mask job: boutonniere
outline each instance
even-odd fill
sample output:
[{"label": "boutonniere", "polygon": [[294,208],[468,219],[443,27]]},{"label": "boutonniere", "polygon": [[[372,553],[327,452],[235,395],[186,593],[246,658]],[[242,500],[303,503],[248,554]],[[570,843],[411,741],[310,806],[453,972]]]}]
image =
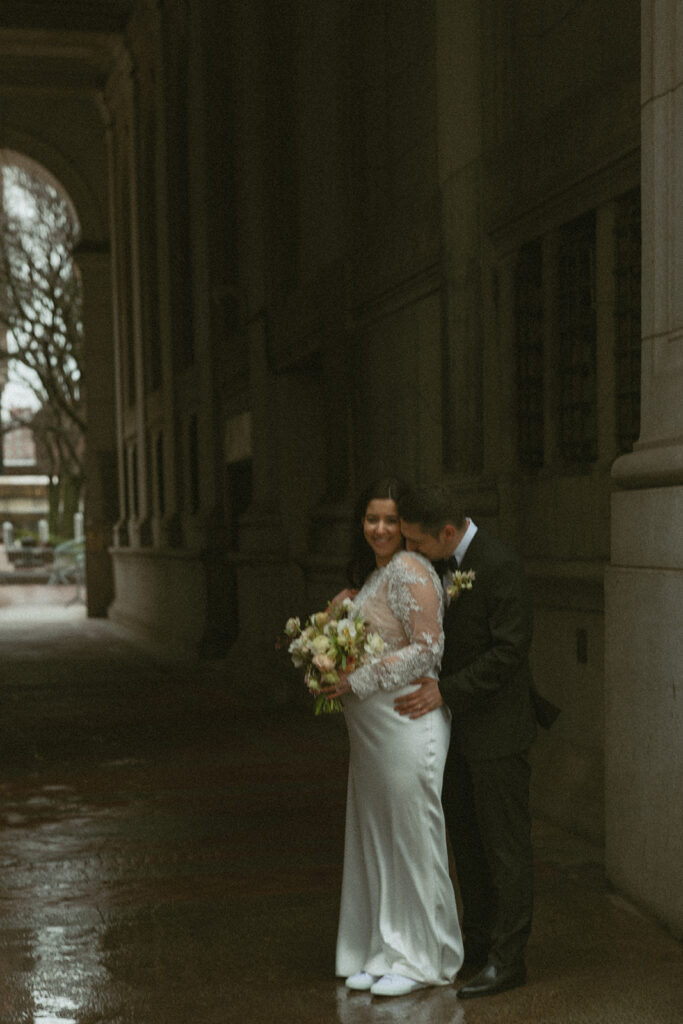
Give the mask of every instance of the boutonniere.
[{"label": "boutonniere", "polygon": [[462,590],[471,590],[477,574],[472,570],[465,571],[457,570],[450,574],[451,582],[446,586],[446,591],[450,600],[454,600],[459,597]]}]

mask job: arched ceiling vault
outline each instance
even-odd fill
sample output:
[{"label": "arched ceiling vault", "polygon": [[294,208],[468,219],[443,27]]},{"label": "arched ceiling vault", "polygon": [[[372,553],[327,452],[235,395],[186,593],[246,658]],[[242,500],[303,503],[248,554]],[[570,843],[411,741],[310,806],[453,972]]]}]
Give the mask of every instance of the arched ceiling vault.
[{"label": "arched ceiling vault", "polygon": [[53,30],[64,32],[94,32],[115,33],[123,31],[134,4],[132,0],[59,0],[59,4],[52,0],[3,0],[0,10],[0,31],[6,28]]},{"label": "arched ceiling vault", "polygon": [[125,26],[133,6],[133,0],[64,0],[57,5],[52,0],[4,0],[0,7],[0,149],[15,151],[42,165],[62,186],[77,209],[84,245],[98,247],[108,244],[108,216],[105,117],[102,96],[106,81],[121,56]]}]

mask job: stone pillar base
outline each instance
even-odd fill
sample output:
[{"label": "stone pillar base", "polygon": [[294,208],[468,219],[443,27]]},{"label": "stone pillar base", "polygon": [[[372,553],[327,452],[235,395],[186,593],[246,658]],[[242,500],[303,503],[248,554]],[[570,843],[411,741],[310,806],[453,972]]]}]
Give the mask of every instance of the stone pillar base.
[{"label": "stone pillar base", "polygon": [[683,858],[683,820],[680,809],[683,786],[683,694],[683,502],[683,486],[619,492],[613,495],[613,562],[606,575],[606,866],[612,883],[667,924],[676,935],[683,936],[683,892],[677,883]]}]

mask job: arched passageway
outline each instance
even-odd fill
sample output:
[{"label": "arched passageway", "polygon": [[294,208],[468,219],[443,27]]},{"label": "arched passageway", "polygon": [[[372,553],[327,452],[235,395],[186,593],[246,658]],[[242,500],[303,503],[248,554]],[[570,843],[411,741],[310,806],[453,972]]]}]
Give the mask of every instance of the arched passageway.
[{"label": "arched passageway", "polygon": [[80,242],[77,257],[84,293],[83,318],[86,348],[86,416],[88,427],[86,511],[88,611],[93,615],[105,615],[113,595],[111,561],[108,550],[119,507],[115,483],[116,448],[115,395],[106,131],[96,86],[106,77],[112,44],[99,35],[74,47],[67,36],[35,24],[31,32],[0,30],[5,75],[0,83],[0,147],[7,159],[38,172],[69,200],[75,221],[80,225]]},{"label": "arched passageway", "polygon": [[89,459],[89,608],[186,657],[209,656],[227,691],[268,708],[296,703],[296,683],[283,673],[269,642],[291,611],[319,607],[341,584],[353,493],[361,482],[388,469],[423,480],[443,477],[457,483],[474,518],[513,542],[525,556],[536,600],[534,667],[541,689],[565,709],[552,733],[536,745],[534,795],[536,810],[597,842],[606,836],[610,877],[680,934],[683,917],[678,881],[683,831],[671,812],[681,787],[680,632],[683,586],[680,521],[682,473],[680,142],[680,2],[626,0],[616,18],[608,0],[555,7],[524,0],[371,4],[320,3],[213,0],[159,4],[144,0],[61,4],[59,25],[51,3],[18,1],[0,23],[0,145],[26,154],[51,170],[72,197],[85,231],[82,254],[92,378]]}]

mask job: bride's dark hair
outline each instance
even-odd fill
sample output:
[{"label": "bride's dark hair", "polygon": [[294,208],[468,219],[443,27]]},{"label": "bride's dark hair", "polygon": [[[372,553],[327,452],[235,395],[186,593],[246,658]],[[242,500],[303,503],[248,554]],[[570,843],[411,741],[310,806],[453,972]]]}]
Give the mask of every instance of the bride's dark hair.
[{"label": "bride's dark hair", "polygon": [[347,566],[347,578],[352,587],[360,588],[369,574],[376,568],[375,555],[365,539],[363,531],[363,522],[368,505],[373,500],[393,500],[398,505],[401,498],[409,489],[407,484],[395,477],[384,477],[367,486],[359,496],[354,509],[353,525],[354,529],[350,561]]}]

